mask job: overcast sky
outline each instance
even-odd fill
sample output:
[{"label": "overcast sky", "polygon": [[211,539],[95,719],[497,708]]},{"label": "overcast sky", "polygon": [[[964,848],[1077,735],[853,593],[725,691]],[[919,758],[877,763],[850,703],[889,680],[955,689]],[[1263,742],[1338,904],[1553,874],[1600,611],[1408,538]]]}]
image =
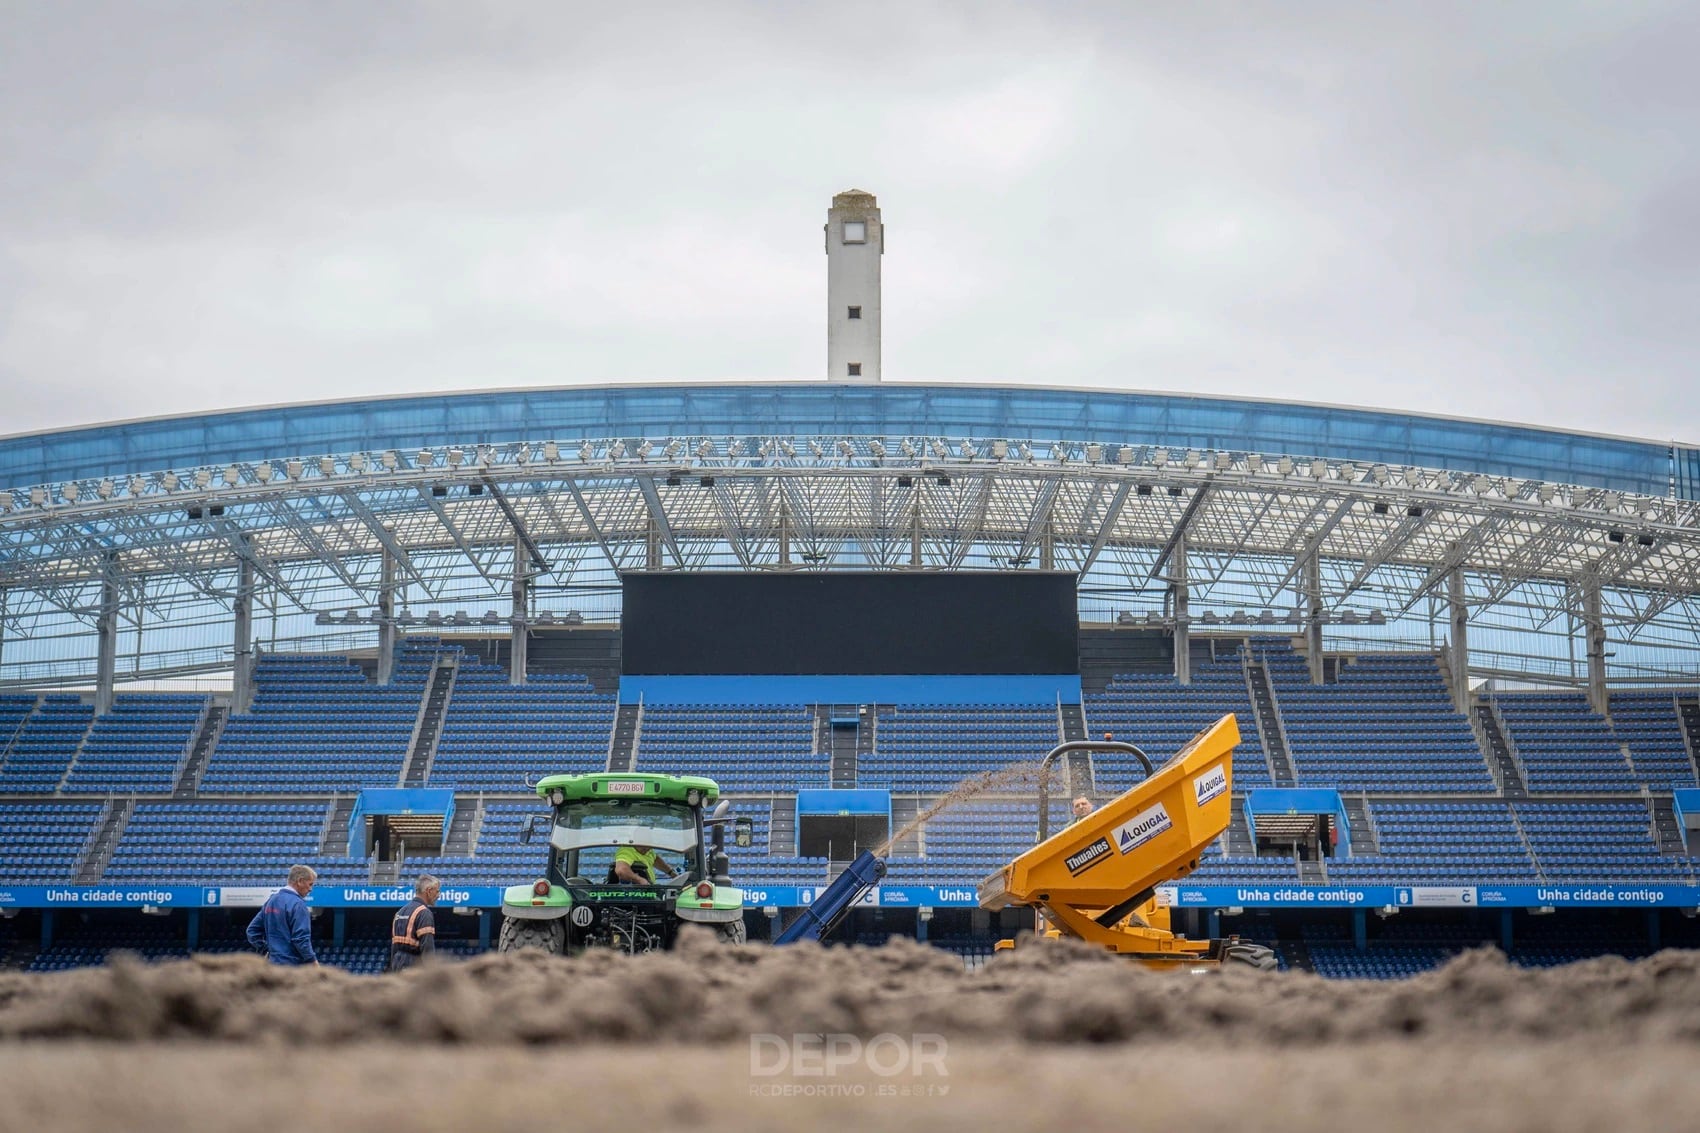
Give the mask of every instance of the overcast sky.
[{"label": "overcast sky", "polygon": [[889,381],[1050,383],[1364,404],[1700,443],[1700,5],[1689,3],[996,4],[916,5],[283,2],[191,4],[0,0],[0,433],[260,403],[439,390],[630,381],[824,378],[826,273],[820,229],[832,194],[855,186],[878,194],[886,224],[884,368]]}]

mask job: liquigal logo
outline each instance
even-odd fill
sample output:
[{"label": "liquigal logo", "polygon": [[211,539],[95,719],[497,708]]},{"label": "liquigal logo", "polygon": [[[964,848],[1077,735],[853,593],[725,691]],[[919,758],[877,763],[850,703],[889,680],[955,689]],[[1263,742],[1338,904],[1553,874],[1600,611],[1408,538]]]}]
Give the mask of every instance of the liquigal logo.
[{"label": "liquigal logo", "polygon": [[1065,864],[1072,875],[1078,875],[1096,864],[1113,851],[1107,838],[1100,838],[1073,854],[1065,858]]},{"label": "liquigal logo", "polygon": [[1201,806],[1224,793],[1229,785],[1225,764],[1219,764],[1194,779],[1194,787],[1197,804]]},{"label": "liquigal logo", "polygon": [[1172,828],[1173,822],[1163,805],[1159,802],[1120,826],[1113,832],[1116,846],[1120,853],[1126,854]]}]

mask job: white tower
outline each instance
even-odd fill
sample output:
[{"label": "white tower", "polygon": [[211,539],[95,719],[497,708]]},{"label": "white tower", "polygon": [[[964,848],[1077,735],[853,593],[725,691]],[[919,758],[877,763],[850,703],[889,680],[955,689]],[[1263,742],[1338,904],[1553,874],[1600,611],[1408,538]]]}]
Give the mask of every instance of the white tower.
[{"label": "white tower", "polygon": [[884,250],[883,229],[875,196],[861,190],[850,190],[834,196],[825,228],[825,248],[828,259],[828,380],[843,382],[879,382],[881,374],[881,256]]}]

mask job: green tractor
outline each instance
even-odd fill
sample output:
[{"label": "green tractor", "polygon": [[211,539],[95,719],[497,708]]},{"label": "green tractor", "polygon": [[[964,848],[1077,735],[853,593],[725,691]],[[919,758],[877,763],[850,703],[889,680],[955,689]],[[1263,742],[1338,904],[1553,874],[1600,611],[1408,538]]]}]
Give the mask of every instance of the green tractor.
[{"label": "green tractor", "polygon": [[727,826],[732,827],[736,846],[751,844],[751,821],[732,817],[713,779],[636,772],[546,776],[535,784],[536,793],[552,807],[552,814],[528,816],[521,830],[520,841],[530,843],[545,827],[550,850],[545,877],[504,890],[499,950],[534,949],[561,955],[597,946],[633,953],[671,949],[683,923],[699,923],[714,929],[725,943],[742,944],[745,939],[742,890],[732,885],[725,851]]}]

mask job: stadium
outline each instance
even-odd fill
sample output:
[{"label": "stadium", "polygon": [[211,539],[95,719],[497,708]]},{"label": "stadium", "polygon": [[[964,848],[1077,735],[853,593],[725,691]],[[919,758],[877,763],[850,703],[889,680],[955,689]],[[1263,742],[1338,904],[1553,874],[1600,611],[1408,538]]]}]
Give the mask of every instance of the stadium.
[{"label": "stadium", "polygon": [[[552,871],[548,847],[529,840],[545,775],[684,775],[712,779],[749,836],[727,850],[746,950],[783,938],[871,851],[884,867],[824,929],[828,943],[891,949],[801,951],[787,980],[828,982],[882,963],[973,997],[1022,972],[1065,1000],[1099,996],[1078,943],[1054,946],[1078,968],[1034,959],[1032,906],[987,907],[982,883],[1065,821],[1069,798],[1113,808],[1225,715],[1237,720],[1226,828],[1194,862],[1145,893],[1183,939],[1255,941],[1284,969],[1345,981],[1433,978],[1463,1000],[1515,972],[1696,945],[1700,741],[1700,447],[1376,409],[1181,394],[884,381],[879,360],[880,213],[872,195],[850,191],[828,211],[829,339],[825,381],[525,388],[288,405],[110,424],[0,439],[0,618],[0,954],[9,968],[49,974],[103,965],[114,952],[216,965],[295,864],[317,871],[312,932],[320,962],[363,976],[385,970],[392,914],[422,872],[442,879],[437,948],[459,960],[494,950],[513,911],[503,892]],[[1051,1018],[1023,1016],[781,1014],[801,1030],[859,1032],[921,1022],[970,1037],[1079,1041],[1078,1015]],[[1419,1018],[1410,1002],[1308,983],[1301,997],[1320,1034],[1351,1036],[1350,1011],[1378,1013],[1365,1035],[1467,1027],[1453,1002]],[[780,1027],[767,1018],[694,1031],[582,1025],[578,1039],[716,1038]],[[434,1019],[395,1024],[403,1033],[565,1042],[549,1022],[496,1033]],[[111,977],[167,997],[174,966],[123,960]],[[180,1006],[132,1036],[226,1033]],[[103,1034],[87,1021],[6,1021],[4,1034]],[[349,1003],[378,1003],[395,982],[338,985]],[[1035,797],[1035,763],[1069,745],[1045,791]],[[1093,1041],[1138,1038],[1123,1016]],[[1483,944],[1510,961],[1484,970]]]}]

